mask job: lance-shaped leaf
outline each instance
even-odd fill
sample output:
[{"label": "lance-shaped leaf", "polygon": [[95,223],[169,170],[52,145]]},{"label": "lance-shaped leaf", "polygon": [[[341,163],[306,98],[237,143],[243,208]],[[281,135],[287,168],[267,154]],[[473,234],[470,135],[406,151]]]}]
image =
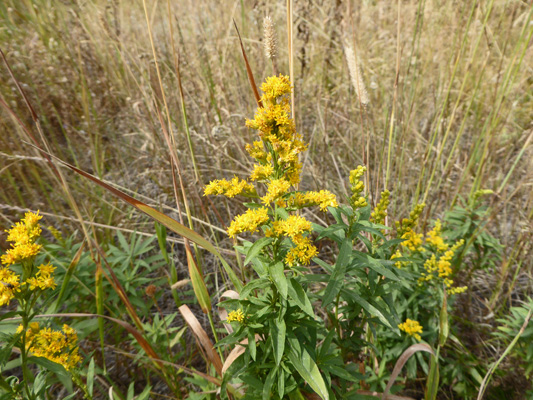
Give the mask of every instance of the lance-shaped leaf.
[{"label": "lance-shaped leaf", "polygon": [[186,242],[185,246],[187,257],[188,266],[189,274],[195,295],[201,308],[203,312],[207,314],[211,309],[211,301],[205,282],[192,253],[192,251],[188,243]]}]

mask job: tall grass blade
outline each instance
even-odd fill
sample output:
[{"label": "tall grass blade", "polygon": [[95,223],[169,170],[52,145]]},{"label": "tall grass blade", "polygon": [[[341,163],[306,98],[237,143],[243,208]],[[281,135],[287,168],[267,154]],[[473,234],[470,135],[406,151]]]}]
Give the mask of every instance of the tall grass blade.
[{"label": "tall grass blade", "polygon": [[238,28],[235,22],[236,21],[233,21],[235,29],[236,29],[240,44],[241,50],[244,60],[249,81],[251,87],[255,97],[258,107],[262,107],[262,103],[260,97],[255,81],[252,70],[249,63],[242,41]]}]

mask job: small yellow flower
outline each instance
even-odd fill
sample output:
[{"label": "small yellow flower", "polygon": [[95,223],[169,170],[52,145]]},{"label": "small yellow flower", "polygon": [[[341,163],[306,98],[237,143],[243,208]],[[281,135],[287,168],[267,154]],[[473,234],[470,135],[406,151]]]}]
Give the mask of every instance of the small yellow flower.
[{"label": "small yellow flower", "polygon": [[[403,257],[399,249],[397,249],[395,253],[391,256],[391,260],[393,260],[397,258]],[[394,264],[396,266],[394,267],[401,269],[404,265],[408,264],[406,262],[398,261]]]},{"label": "small yellow flower", "polygon": [[211,195],[224,195],[230,198],[234,197],[241,194],[246,195],[255,193],[255,188],[244,180],[239,179],[238,177],[234,177],[231,181],[225,179],[212,181],[205,187],[204,192],[204,196]]},{"label": "small yellow flower", "polygon": [[350,201],[352,208],[356,209],[364,207],[367,205],[366,199],[361,195],[364,189],[364,184],[361,180],[362,177],[367,170],[365,166],[359,166],[350,172],[349,181],[350,181],[352,194]]},{"label": "small yellow flower", "polygon": [[261,89],[264,93],[261,100],[268,101],[273,101],[280,97],[291,93],[291,84],[288,76],[284,76],[280,74],[279,76],[268,77],[265,82],[261,85]]},{"label": "small yellow flower", "polygon": [[231,311],[228,315],[227,320],[227,322],[231,322],[236,321],[240,323],[243,323],[245,316],[242,310],[240,309],[239,309],[235,311]]},{"label": "small yellow flower", "polygon": [[374,210],[371,214],[371,218],[372,222],[379,224],[384,224],[387,213],[387,209],[390,203],[390,193],[388,190],[384,190],[381,194],[381,197],[379,202]]},{"label": "small yellow flower", "polygon": [[317,255],[318,255],[318,250],[312,243],[310,237],[304,237],[300,234],[293,237],[292,240],[296,246],[291,249],[287,254],[285,260],[286,264],[292,267],[295,264],[299,262],[300,264],[307,265],[309,264],[311,259]]},{"label": "small yellow flower", "polygon": [[469,288],[466,286],[462,286],[464,287],[456,287],[447,289],[448,294],[452,295],[455,294],[459,294],[464,292]]},{"label": "small yellow flower", "polygon": [[411,212],[409,218],[404,218],[403,220],[395,222],[397,230],[397,235],[401,238],[407,231],[412,230],[417,226],[419,218],[425,206],[424,202],[419,204],[417,204]]},{"label": "small yellow flower", "polygon": [[[46,358],[53,362],[63,365],[66,370],[70,370],[75,367],[82,360],[78,353],[78,348],[76,344],[77,340],[77,334],[75,330],[67,325],[63,325],[62,331],[56,331],[49,328],[39,329],[38,323],[32,323],[26,333],[26,347],[33,356]],[[20,332],[23,330],[19,328]]]},{"label": "small yellow flower", "polygon": [[245,213],[238,216],[233,220],[228,229],[227,232],[230,237],[234,237],[238,234],[246,231],[253,232],[257,231],[258,227],[264,224],[269,221],[268,213],[268,209],[264,207],[256,209],[248,209]]},{"label": "small yellow flower", "polygon": [[313,206],[318,205],[321,211],[326,212],[328,207],[338,207],[336,196],[332,193],[326,190],[322,190],[318,192],[314,191],[302,192],[295,193],[287,202],[288,207],[300,209],[301,208]]},{"label": "small yellow flower", "polygon": [[268,189],[266,195],[261,198],[262,202],[266,205],[274,201],[285,194],[289,189],[291,185],[288,181],[282,178],[270,181],[268,185]]},{"label": "small yellow flower", "polygon": [[271,164],[265,165],[255,164],[251,176],[250,174],[250,179],[253,181],[264,180],[270,178],[274,172],[274,169]]},{"label": "small yellow flower", "polygon": [[281,220],[273,222],[272,231],[272,236],[287,236],[292,238],[303,233],[311,230],[311,223],[302,216],[295,215],[291,215],[285,220]]},{"label": "small yellow flower", "polygon": [[422,326],[417,321],[409,319],[405,319],[407,320],[405,322],[398,325],[398,328],[403,331],[407,333],[408,335],[412,336],[419,341],[421,340],[420,334],[423,332]]},{"label": "small yellow flower", "polygon": [[436,220],[434,229],[429,232],[428,231],[428,235],[426,239],[426,243],[433,246],[439,251],[445,251],[448,249],[448,245],[446,244],[441,236],[442,229],[440,220]]},{"label": "small yellow flower", "polygon": [[19,278],[14,272],[9,269],[4,267],[0,267],[0,306],[7,305],[9,304],[10,300],[14,298],[16,292],[20,291],[20,285]]},{"label": "small yellow flower", "polygon": [[420,250],[421,248],[423,235],[415,233],[412,229],[408,229],[401,237],[401,238],[406,240],[400,244],[403,246],[414,252]]}]

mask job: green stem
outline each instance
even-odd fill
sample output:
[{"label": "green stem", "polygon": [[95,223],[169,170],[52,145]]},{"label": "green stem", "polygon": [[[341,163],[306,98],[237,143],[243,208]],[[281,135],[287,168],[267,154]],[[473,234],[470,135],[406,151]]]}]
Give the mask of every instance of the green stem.
[{"label": "green stem", "polygon": [[[218,343],[218,338],[215,327],[211,312],[210,310],[207,314],[209,321],[213,334],[215,340],[215,344]],[[224,358],[220,347],[218,347],[217,350],[221,359],[222,363],[224,363]]]},{"label": "green stem", "polygon": [[30,391],[29,383],[30,379],[30,372],[27,367],[27,362],[28,354],[26,348],[26,334],[29,324],[27,309],[27,302],[23,301],[21,305],[24,311],[22,315],[22,323],[23,327],[22,336],[21,357],[22,363],[22,368],[24,385],[24,389],[29,399],[35,399]]}]

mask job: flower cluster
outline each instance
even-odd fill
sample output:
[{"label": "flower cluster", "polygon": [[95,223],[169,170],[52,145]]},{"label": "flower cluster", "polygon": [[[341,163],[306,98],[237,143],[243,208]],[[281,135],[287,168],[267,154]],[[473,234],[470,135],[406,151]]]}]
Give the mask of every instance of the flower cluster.
[{"label": "flower cluster", "polygon": [[1,256],[1,263],[7,266],[16,263],[32,260],[39,252],[42,246],[34,242],[41,235],[41,229],[38,222],[42,217],[36,213],[28,212],[22,220],[14,225],[11,229],[6,231],[8,234],[7,241],[12,243],[11,247],[5,254]]},{"label": "flower cluster", "polygon": [[[77,340],[77,334],[75,330],[67,325],[63,325],[62,331],[56,331],[49,328],[40,328],[38,323],[32,322],[26,332],[26,349],[34,356],[39,357],[43,357],[51,361],[62,365],[66,370],[70,370],[76,367],[81,360],[78,353]],[[23,329],[22,324],[18,328],[17,333],[22,333]]]},{"label": "flower cluster", "polygon": [[353,209],[364,208],[367,204],[366,198],[361,195],[364,189],[364,183],[360,180],[366,171],[366,167],[362,166],[358,166],[358,167],[350,172],[349,180],[351,187],[352,195],[350,199],[350,204]]},{"label": "flower cluster", "polygon": [[372,222],[379,224],[385,224],[385,219],[387,215],[387,209],[390,203],[390,192],[387,190],[385,190],[381,193],[381,197],[379,202],[371,214],[371,218]]},{"label": "flower cluster", "polygon": [[[308,235],[311,230],[311,223],[299,215],[285,215],[274,212],[279,206],[290,212],[317,205],[324,212],[330,207],[338,207],[336,196],[327,190],[303,192],[294,191],[292,188],[300,182],[301,164],[297,156],[308,147],[296,131],[294,122],[290,115],[290,105],[288,96],[291,92],[291,85],[288,77],[280,75],[267,78],[261,87],[262,92],[261,105],[256,111],[254,119],[245,121],[247,126],[258,131],[260,140],[246,146],[246,150],[256,160],[248,181],[235,178],[229,182],[225,180],[214,180],[207,185],[203,195],[223,195],[230,197],[240,194],[259,199],[263,207],[250,209],[243,214],[236,216],[227,230],[229,236],[234,237],[243,232],[254,232],[264,225],[265,235],[276,239],[276,251],[282,251],[285,257],[285,264],[291,267],[298,264],[306,265],[319,253]],[[248,182],[256,182],[266,186],[261,195],[257,194],[261,191]],[[290,245],[280,247],[281,242]],[[291,240],[283,242],[287,237]]]},{"label": "flower cluster", "polygon": [[30,285],[30,290],[33,290],[37,288],[44,290],[49,288],[53,289],[57,286],[54,278],[52,275],[56,268],[49,264],[43,264],[37,267],[38,271],[34,277],[28,278],[26,282]]},{"label": "flower cluster", "polygon": [[441,235],[442,229],[440,220],[436,220],[434,229],[429,232],[426,238],[426,243],[430,245],[435,247],[437,251],[445,251],[448,249],[448,245],[444,241]]},{"label": "flower cluster", "polygon": [[269,220],[268,209],[264,207],[256,209],[251,209],[247,210],[244,214],[237,216],[232,222],[230,226],[227,231],[230,237],[234,237],[238,234],[246,231],[251,232],[257,231],[258,227],[268,222]]},{"label": "flower cluster", "polygon": [[250,184],[243,180],[241,180],[237,177],[235,177],[230,181],[224,179],[220,180],[215,180],[211,182],[205,187],[204,192],[205,195],[224,195],[231,198],[241,194],[246,195],[250,195],[255,193],[255,188]]},{"label": "flower cluster", "polygon": [[283,204],[283,206],[293,209],[299,209],[307,207],[315,206],[319,206],[321,211],[326,212],[328,207],[338,207],[336,196],[330,192],[326,190],[319,190],[321,191],[297,192],[288,198]]},{"label": "flower cluster", "polygon": [[285,258],[286,265],[293,266],[298,263],[305,265],[309,264],[310,260],[318,254],[318,250],[312,243],[309,237],[303,235],[311,230],[311,223],[303,217],[296,215],[291,215],[285,220],[274,221],[271,228],[267,229],[264,236],[277,238],[284,237],[289,237],[295,246],[288,251]]},{"label": "flower cluster", "polygon": [[418,224],[418,221],[422,212],[425,207],[425,203],[420,203],[422,204],[417,204],[411,212],[409,218],[404,218],[403,220],[395,222],[397,231],[397,236],[401,238],[408,232],[414,230]]},{"label": "flower cluster", "polygon": [[240,323],[243,323],[245,316],[242,310],[241,309],[237,309],[239,310],[229,312],[227,319],[227,322],[231,322],[236,321]]},{"label": "flower cluster", "polygon": [[[6,231],[8,235],[7,240],[12,243],[11,247],[1,258],[3,266],[0,267],[0,306],[9,305],[10,302],[25,285],[29,285],[30,290],[38,289],[43,290],[50,288],[55,288],[56,284],[52,274],[56,268],[49,264],[44,264],[38,267],[36,274],[33,265],[34,259],[41,249],[41,245],[36,243],[42,231],[38,221],[43,217],[36,213],[28,212],[22,220],[14,225],[10,229]],[[9,266],[16,263],[22,264],[22,283],[20,276],[10,269]]]},{"label": "flower cluster", "polygon": [[[254,142],[252,146],[247,146],[248,153],[259,163],[254,166],[254,170],[270,172],[269,164],[273,167],[270,175],[263,174],[263,179],[273,178],[278,179],[283,177],[292,185],[299,184],[300,178],[301,164],[298,159],[298,155],[308,147],[304,143],[301,136],[296,133],[294,121],[290,116],[290,105],[287,95],[291,93],[291,85],[288,77],[280,75],[267,78],[261,87],[263,94],[261,98],[262,106],[257,109],[254,119],[245,121],[248,127],[258,130],[262,142]],[[258,174],[252,174],[252,178]]]},{"label": "flower cluster", "polygon": [[406,241],[402,242],[402,246],[407,247],[410,251],[414,252],[419,251],[421,250],[421,246],[423,242],[422,239],[423,235],[421,234],[417,234],[413,229],[409,229],[400,237]]},{"label": "flower cluster", "polygon": [[0,267],[0,306],[9,304],[10,300],[14,297],[16,292],[20,291],[20,285],[19,278],[14,272],[7,268]]},{"label": "flower cluster", "polygon": [[461,239],[442,255],[438,259],[435,253],[430,258],[425,261],[424,266],[425,272],[422,272],[419,279],[419,283],[432,280],[436,278],[441,279],[450,294],[455,294],[464,292],[468,287],[452,287],[453,284],[451,262],[456,252],[465,242]]},{"label": "flower cluster", "polygon": [[423,329],[419,322],[414,320],[408,319],[407,318],[405,322],[398,325],[398,328],[403,331],[407,333],[408,335],[413,336],[416,340],[420,341],[421,340],[421,336],[420,335],[423,331]]},{"label": "flower cluster", "polygon": [[[467,286],[461,287],[453,287],[454,282],[452,278],[453,272],[451,266],[451,262],[458,249],[464,244],[463,240],[456,242],[452,247],[446,242],[442,236],[442,225],[440,220],[437,220],[433,229],[428,232],[424,242],[422,234],[418,234],[414,230],[424,206],[423,204],[418,204],[410,214],[410,217],[396,223],[398,234],[402,233],[401,238],[405,240],[400,244],[404,249],[416,254],[423,259],[423,271],[420,273],[419,284],[432,281],[445,286],[448,294],[457,294],[462,293],[467,290]],[[401,268],[410,264],[410,262],[400,261],[395,261],[395,267]],[[391,260],[403,257],[402,252],[398,248],[395,253],[391,256]]]}]

